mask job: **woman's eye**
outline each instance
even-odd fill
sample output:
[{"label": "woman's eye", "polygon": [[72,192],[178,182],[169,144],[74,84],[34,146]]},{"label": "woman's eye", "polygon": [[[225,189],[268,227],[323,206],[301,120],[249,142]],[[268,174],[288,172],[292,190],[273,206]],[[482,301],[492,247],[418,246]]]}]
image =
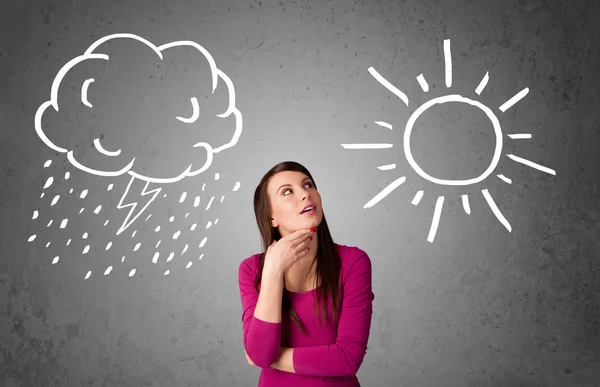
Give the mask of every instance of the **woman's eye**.
[{"label": "woman's eye", "polygon": [[[286,191],[287,192],[292,190],[288,188],[289,189],[287,189],[283,191],[283,195],[286,195]],[[310,187],[312,187],[312,183],[308,182],[304,185],[306,186],[307,185]]]}]

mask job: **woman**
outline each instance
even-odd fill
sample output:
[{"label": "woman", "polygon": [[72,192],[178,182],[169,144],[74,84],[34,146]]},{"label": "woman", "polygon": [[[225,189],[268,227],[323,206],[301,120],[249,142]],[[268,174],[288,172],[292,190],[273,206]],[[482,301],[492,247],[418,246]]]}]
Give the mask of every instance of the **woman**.
[{"label": "woman", "polygon": [[287,161],[276,165],[264,176],[256,189],[254,197],[254,209],[265,252],[253,255],[240,262],[238,276],[242,307],[243,339],[248,364],[262,367],[258,387],[333,386],[360,387],[356,374],[366,353],[372,315],[372,303],[374,296],[372,289],[371,261],[368,255],[357,247],[335,244],[331,236],[323,211],[321,198],[310,172],[299,163]]}]

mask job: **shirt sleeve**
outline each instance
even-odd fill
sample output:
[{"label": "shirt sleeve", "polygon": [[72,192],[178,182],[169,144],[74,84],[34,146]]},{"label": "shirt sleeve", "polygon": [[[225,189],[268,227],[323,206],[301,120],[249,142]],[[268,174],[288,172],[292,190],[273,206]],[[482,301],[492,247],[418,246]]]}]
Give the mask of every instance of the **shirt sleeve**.
[{"label": "shirt sleeve", "polygon": [[248,262],[242,262],[239,267],[238,276],[239,289],[241,298],[242,312],[243,342],[246,352],[255,365],[261,368],[269,368],[278,356],[280,351],[281,337],[281,322],[276,323],[264,321],[254,317],[254,311],[258,298],[258,294],[254,289],[255,271],[250,268]]},{"label": "shirt sleeve", "polygon": [[293,351],[293,365],[296,373],[309,376],[343,376],[356,374],[366,353],[372,317],[372,303],[374,296],[372,289],[372,268],[370,259],[366,253],[362,252],[349,269],[343,285],[343,295],[339,317],[337,338],[335,344],[303,347],[295,347]]}]

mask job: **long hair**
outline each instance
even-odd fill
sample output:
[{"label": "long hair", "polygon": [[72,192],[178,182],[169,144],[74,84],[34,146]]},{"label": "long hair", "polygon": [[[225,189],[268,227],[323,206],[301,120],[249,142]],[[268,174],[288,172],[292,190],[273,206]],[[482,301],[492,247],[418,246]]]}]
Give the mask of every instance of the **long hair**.
[{"label": "long hair", "polygon": [[[318,243],[316,258],[316,270],[317,285],[316,292],[317,296],[314,305],[315,316],[321,316],[321,323],[325,322],[327,318],[327,309],[329,296],[332,301],[333,316],[334,320],[339,312],[341,295],[339,289],[339,276],[341,268],[341,259],[329,230],[324,212],[317,231]],[[254,193],[254,209],[257,223],[262,240],[263,253],[260,255],[258,275],[255,279],[254,286],[255,292],[259,292],[258,287],[261,282],[266,251],[274,240],[278,241],[282,237],[278,229],[271,225],[271,210],[267,187],[270,178],[277,173],[285,171],[293,171],[303,173],[311,179],[316,190],[317,186],[309,171],[299,163],[291,161],[285,161],[274,166],[263,176]],[[306,332],[304,326],[291,306],[289,298],[283,291],[282,304],[282,314],[286,313],[302,332]],[[318,307],[319,303],[322,309],[320,314]]]}]

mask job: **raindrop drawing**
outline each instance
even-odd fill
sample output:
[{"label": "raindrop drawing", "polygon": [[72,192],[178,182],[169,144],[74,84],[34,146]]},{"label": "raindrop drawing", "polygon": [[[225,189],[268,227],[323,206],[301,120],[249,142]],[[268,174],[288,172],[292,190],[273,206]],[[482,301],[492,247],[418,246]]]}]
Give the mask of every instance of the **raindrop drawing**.
[{"label": "raindrop drawing", "polygon": [[[493,110],[479,101],[456,94],[449,94],[440,97],[434,98],[422,104],[411,114],[405,126],[403,140],[404,153],[408,163],[419,176],[428,181],[439,185],[454,186],[463,186],[472,185],[483,181],[493,173],[497,166],[502,155],[503,137],[500,122]],[[413,156],[411,148],[411,136],[416,120],[430,107],[449,102],[456,102],[470,105],[482,110],[492,124],[495,140],[495,147],[491,163],[482,174],[474,178],[462,180],[453,180],[437,178],[428,174],[418,165]],[[408,107],[410,102],[408,96],[386,79],[372,66],[367,69],[372,77],[397,97]],[[406,182],[406,176],[401,176],[392,182],[365,204],[363,208],[370,208],[386,197],[394,190]],[[445,39],[443,43],[445,74],[445,84],[448,89],[452,86],[452,60],[450,46],[450,39]],[[427,241],[433,243],[438,228],[445,196],[439,196],[437,199]],[[487,188],[481,190],[482,194],[491,210],[502,225],[511,233],[512,229],[510,224],[500,211]],[[554,170],[513,154],[505,154],[509,159],[527,166],[552,175],[557,175]],[[392,143],[364,143],[360,144],[341,144],[344,149],[384,149],[393,147]],[[509,99],[498,108],[500,112],[504,113],[527,95],[530,90],[526,87]],[[479,84],[475,89],[475,94],[480,95],[485,88],[489,80],[489,72],[486,72]],[[425,94],[429,91],[429,85],[422,73],[415,78]],[[511,139],[531,139],[532,135],[528,133],[514,133],[506,135]],[[463,208],[467,215],[471,213],[468,195],[461,195]],[[410,204],[418,205],[424,194],[423,190],[418,190]],[[375,121],[375,124],[386,129],[393,130],[393,125],[383,121]],[[389,164],[377,167],[381,170],[392,170],[396,168],[396,164]],[[497,174],[498,178],[506,183],[511,184],[512,180],[501,174]]]},{"label": "raindrop drawing", "polygon": [[[176,183],[187,177],[195,177],[208,170],[213,163],[214,155],[219,153],[236,145],[242,133],[242,114],[236,106],[235,89],[231,80],[223,71],[218,68],[212,56],[204,47],[193,41],[177,41],[157,46],[142,37],[128,33],[119,33],[102,37],[89,46],[85,52],[69,61],[58,71],[51,85],[50,99],[40,105],[35,114],[34,125],[36,133],[46,146],[55,151],[66,155],[67,159],[74,168],[92,175],[113,178],[123,175],[129,175],[129,181],[115,208],[123,210],[124,218],[115,234],[122,234],[147,210],[161,192],[163,184]],[[96,157],[101,159],[119,163],[119,167],[112,170],[103,169],[93,166],[79,157],[76,149],[69,149],[70,142],[54,138],[58,134],[45,130],[44,120],[49,112],[55,113],[59,112],[59,90],[68,92],[70,86],[65,86],[61,89],[61,83],[65,76],[88,63],[107,63],[118,59],[105,53],[104,45],[111,41],[124,40],[141,46],[144,51],[153,53],[153,57],[160,65],[171,66],[173,62],[165,60],[164,54],[177,47],[182,47],[192,51],[205,61],[210,73],[206,75],[212,85],[212,94],[219,88],[225,90],[227,103],[216,116],[220,119],[228,118],[233,134],[223,143],[211,144],[202,139],[202,130],[197,131],[198,140],[181,145],[190,152],[180,152],[181,146],[176,149],[185,158],[189,153],[189,160],[185,161],[177,171],[168,176],[157,176],[130,149],[114,146],[120,142],[105,144],[103,135],[91,135],[88,142]],[[188,101],[192,112],[185,115],[172,113],[164,118],[166,123],[194,128],[195,124],[202,129],[201,115],[203,106],[197,96],[190,96]],[[81,109],[98,110],[94,96],[95,82],[102,80],[88,76],[76,89]],[[49,177],[44,184],[43,189],[50,187],[55,181],[54,177]],[[131,188],[135,181],[141,181],[143,186],[142,190]],[[64,198],[57,194],[52,200],[51,207]],[[86,188],[78,195],[83,200],[89,192]],[[69,220],[65,218],[60,222],[60,228],[66,227]],[[178,202],[183,203],[188,195],[184,191]],[[199,206],[200,196],[195,196],[194,207]],[[97,215],[103,208],[99,205],[92,212]],[[39,210],[34,210],[33,219],[39,218]],[[43,168],[49,167],[53,161],[47,160]],[[106,251],[112,247],[112,241],[105,245]],[[115,185],[111,182],[106,190],[111,191]],[[113,267],[109,266],[103,274],[109,274]],[[214,199],[214,195],[208,202],[207,211]],[[232,191],[237,191],[240,185],[238,181]],[[90,248],[87,244],[82,254],[86,254]],[[27,241],[32,242],[36,237],[34,233]],[[202,165],[197,165],[198,160],[206,159]],[[66,171],[65,180],[70,178],[70,173]],[[137,270],[133,269],[128,275],[133,276]],[[219,173],[215,173],[215,180],[219,180]],[[54,260],[53,264],[59,261],[58,255]],[[162,148],[172,144],[160,144]],[[134,249],[139,249],[139,242]],[[89,278],[91,271],[84,278]],[[84,212],[82,207],[78,214]],[[172,160],[161,160],[166,163]],[[151,214],[146,217],[146,221],[150,218]],[[206,242],[206,236],[201,246]]]}]

